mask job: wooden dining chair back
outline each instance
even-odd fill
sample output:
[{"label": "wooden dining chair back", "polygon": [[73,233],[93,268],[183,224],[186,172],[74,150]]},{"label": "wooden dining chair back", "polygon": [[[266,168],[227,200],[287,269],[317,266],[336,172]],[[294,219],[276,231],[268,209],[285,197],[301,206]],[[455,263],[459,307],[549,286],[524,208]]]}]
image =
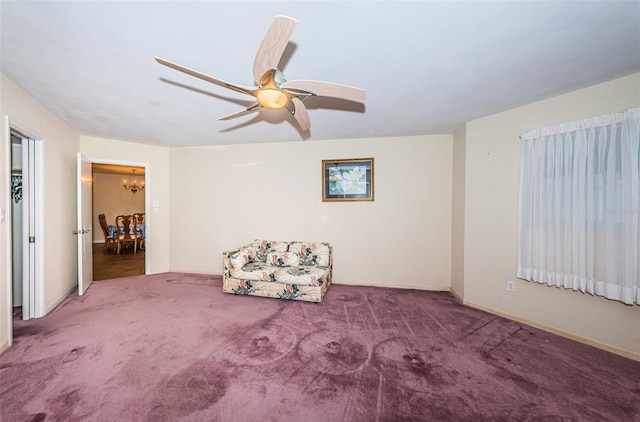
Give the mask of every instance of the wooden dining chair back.
[{"label": "wooden dining chair back", "polygon": [[138,247],[141,250],[145,248],[145,238],[144,233],[141,226],[144,226],[145,222],[145,213],[134,213],[133,216],[135,221],[135,225],[137,237]]},{"label": "wooden dining chair back", "polygon": [[113,244],[114,248],[116,245],[116,240],[114,236],[110,235],[108,226],[105,214],[99,214],[98,219],[99,217],[99,222],[103,232],[105,238],[104,251],[108,251]]},{"label": "wooden dining chair back", "polygon": [[136,220],[136,224],[140,225],[145,223],[145,213],[134,213],[133,216],[134,216]]},{"label": "wooden dining chair back", "polygon": [[137,250],[137,236],[135,226],[135,220],[133,215],[120,215],[116,217],[116,230],[117,254],[120,254],[121,248],[123,246],[132,245],[134,254]]}]

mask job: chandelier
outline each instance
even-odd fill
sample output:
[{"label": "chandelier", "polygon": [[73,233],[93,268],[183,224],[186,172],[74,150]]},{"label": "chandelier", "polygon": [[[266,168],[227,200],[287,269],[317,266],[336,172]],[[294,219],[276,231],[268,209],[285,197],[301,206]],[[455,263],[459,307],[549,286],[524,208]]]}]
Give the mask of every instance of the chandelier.
[{"label": "chandelier", "polygon": [[134,194],[135,193],[139,190],[140,190],[144,189],[145,185],[145,181],[144,180],[139,183],[137,182],[136,175],[136,170],[132,169],[133,174],[130,183],[128,179],[123,179],[122,183],[125,189],[131,190]]}]

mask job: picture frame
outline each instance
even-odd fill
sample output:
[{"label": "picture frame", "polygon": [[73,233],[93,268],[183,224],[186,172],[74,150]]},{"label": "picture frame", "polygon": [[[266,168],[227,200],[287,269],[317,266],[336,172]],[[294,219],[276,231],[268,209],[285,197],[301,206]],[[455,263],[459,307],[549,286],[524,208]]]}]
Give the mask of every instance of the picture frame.
[{"label": "picture frame", "polygon": [[358,158],[354,159],[340,159],[322,160],[322,198],[323,202],[355,201],[374,201],[374,158]]}]

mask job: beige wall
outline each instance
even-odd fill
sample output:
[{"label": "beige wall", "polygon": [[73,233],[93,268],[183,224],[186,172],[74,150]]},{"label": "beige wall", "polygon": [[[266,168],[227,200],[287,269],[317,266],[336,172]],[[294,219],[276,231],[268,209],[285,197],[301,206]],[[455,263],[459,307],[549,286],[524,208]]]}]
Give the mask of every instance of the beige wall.
[{"label": "beige wall", "polygon": [[[169,271],[169,253],[170,237],[169,233],[170,219],[170,203],[173,199],[170,195],[169,148],[86,136],[80,136],[80,150],[84,155],[97,162],[125,162],[137,165],[148,164],[145,177],[146,186],[144,190],[135,195],[144,195],[147,208],[145,219],[146,229],[146,251],[145,255],[151,274]],[[159,214],[153,214],[153,201],[157,201]]]},{"label": "beige wall", "polygon": [[11,250],[12,240],[11,236],[12,224],[12,220],[9,211],[12,208],[10,196],[10,171],[11,155],[10,138],[8,135],[8,123],[5,118],[4,111],[0,103],[0,128],[2,131],[0,134],[0,210],[4,213],[5,217],[4,221],[0,221],[0,353],[10,347],[11,341],[12,324],[11,319],[12,296],[11,292],[12,278],[12,261]]},{"label": "beige wall", "polygon": [[[175,148],[171,150],[171,270],[221,273],[221,252],[250,242],[257,238],[282,240],[327,241],[334,247],[334,282],[411,288],[448,290],[450,285],[451,223],[451,167],[452,135],[438,135],[383,139],[371,139],[260,144],[217,147]],[[374,157],[375,202],[322,202],[321,163],[322,159],[361,158]],[[347,265],[347,257],[352,259],[351,265]]]},{"label": "beige wall", "polygon": [[[119,215],[129,215],[139,212],[145,212],[145,191],[143,190],[133,193],[132,191],[124,189],[122,183],[123,178],[128,177],[123,175],[101,173],[93,171],[93,178],[92,205],[93,210],[92,214],[93,222],[93,237],[94,243],[104,243],[105,239],[98,218],[98,214],[105,214],[108,225],[115,225],[115,218]],[[136,178],[139,183],[145,180],[144,176],[137,176]]]},{"label": "beige wall", "polygon": [[[44,264],[44,299],[46,308],[50,309],[77,285],[77,238],[71,233],[76,227],[76,156],[79,139],[78,134],[53,115],[25,92],[3,75],[0,75],[0,116],[8,115],[12,125],[16,125],[28,135],[44,140],[44,207],[47,211],[44,215],[44,246],[46,253]],[[10,299],[11,282],[10,265],[6,262],[11,235],[6,223],[0,223],[0,232],[2,236],[2,270],[0,274],[0,295],[3,299],[0,309],[0,348],[7,341],[11,324],[10,311],[5,308],[12,305],[6,299],[8,293]],[[8,163],[4,152],[7,147],[3,145],[2,170],[0,184],[5,187],[7,174],[6,167]],[[7,202],[9,194],[3,191],[3,208],[11,207]]]},{"label": "beige wall", "polygon": [[465,218],[465,174],[466,152],[466,124],[455,131],[453,138],[452,171],[452,229],[451,270],[451,290],[460,298],[464,298],[464,266],[465,258],[464,254]]},{"label": "beige wall", "polygon": [[464,300],[469,303],[583,338],[605,347],[613,348],[640,359],[640,306],[629,306],[610,300],[520,280],[516,282],[517,291],[513,293],[506,292],[506,280],[515,280],[517,197],[520,145],[519,135],[529,129],[605,114],[640,105],[640,73],[466,123],[466,167],[464,277]]}]

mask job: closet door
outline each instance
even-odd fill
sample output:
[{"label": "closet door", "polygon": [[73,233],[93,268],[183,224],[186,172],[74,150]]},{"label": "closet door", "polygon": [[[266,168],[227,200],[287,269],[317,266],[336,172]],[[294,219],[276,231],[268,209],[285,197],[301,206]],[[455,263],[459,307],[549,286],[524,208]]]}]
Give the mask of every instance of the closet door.
[{"label": "closet door", "polygon": [[43,258],[42,253],[43,235],[43,221],[42,208],[39,204],[43,197],[42,186],[43,157],[42,143],[26,137],[22,136],[22,195],[23,199],[22,216],[22,247],[23,251],[22,314],[23,319],[37,318],[44,316],[44,295],[42,283],[42,272]]}]

